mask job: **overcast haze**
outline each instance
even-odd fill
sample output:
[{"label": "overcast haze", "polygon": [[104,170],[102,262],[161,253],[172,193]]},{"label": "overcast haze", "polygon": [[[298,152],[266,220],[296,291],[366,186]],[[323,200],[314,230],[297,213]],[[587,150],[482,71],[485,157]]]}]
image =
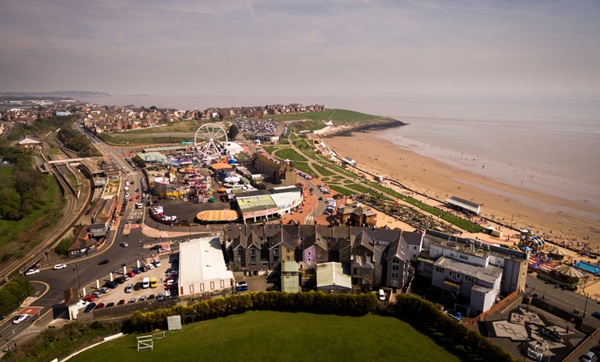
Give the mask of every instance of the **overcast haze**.
[{"label": "overcast haze", "polygon": [[190,95],[218,94],[223,95],[332,95],[339,96],[413,94],[547,94],[600,95],[600,5],[598,1],[300,1],[202,1],[38,0],[0,0],[0,91],[32,91],[77,90],[102,91],[113,94]]}]

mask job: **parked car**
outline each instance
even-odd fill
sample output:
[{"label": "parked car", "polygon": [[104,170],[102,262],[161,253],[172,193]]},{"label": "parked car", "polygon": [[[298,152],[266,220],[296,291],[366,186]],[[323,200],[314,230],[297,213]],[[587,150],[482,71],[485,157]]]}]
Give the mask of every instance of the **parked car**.
[{"label": "parked car", "polygon": [[157,295],[156,300],[163,300],[164,298],[164,294],[161,292],[160,291]]},{"label": "parked car", "polygon": [[86,307],[84,311],[84,313],[88,313],[92,311],[96,306],[96,303],[93,303],[93,302],[86,306]]},{"label": "parked car", "polygon": [[136,273],[132,271],[130,271],[125,274],[129,277],[135,277]]},{"label": "parked car", "polygon": [[125,304],[125,299],[121,299],[117,304],[117,305],[121,305]]},{"label": "parked car", "polygon": [[142,295],[138,300],[138,301],[142,302],[140,301],[144,301],[148,298],[144,295]]},{"label": "parked car", "polygon": [[109,288],[114,289],[118,287],[118,283],[115,281],[106,281],[105,283],[105,287]]},{"label": "parked car", "polygon": [[146,264],[145,267],[149,270],[151,270],[155,268],[156,267],[152,264]]},{"label": "parked car", "polygon": [[136,299],[137,298],[133,297],[127,302],[130,303],[135,303]]},{"label": "parked car", "polygon": [[147,299],[150,300],[154,299],[155,297],[155,295],[154,294],[150,294]]},{"label": "parked car", "polygon": [[19,315],[18,315],[14,318],[12,323],[14,324],[18,324],[24,321],[28,316],[29,315],[23,314]]},{"label": "parked car", "polygon": [[101,309],[105,308],[105,304],[103,303],[98,303],[95,309]]},{"label": "parked car", "polygon": [[379,289],[378,294],[379,300],[384,301],[386,297],[385,294],[384,290],[383,289]]},{"label": "parked car", "polygon": [[592,316],[596,317],[594,318],[599,318],[600,320],[600,312],[598,311],[596,311],[592,313]]},{"label": "parked car", "polygon": [[153,263],[155,267],[159,267],[161,266],[161,262],[158,260],[154,260]]},{"label": "parked car", "polygon": [[248,290],[248,286],[247,282],[243,281],[239,282],[237,282],[235,286],[236,286],[236,291],[246,291]]},{"label": "parked car", "polygon": [[119,284],[122,284],[127,280],[125,276],[121,276],[114,279],[116,280],[113,280]]},{"label": "parked car", "polygon": [[595,353],[593,352],[589,351],[584,355],[582,355],[579,359],[580,362],[593,362],[597,361],[597,357]]},{"label": "parked car", "polygon": [[95,298],[100,298],[102,295],[102,293],[98,291],[95,291],[90,294]]},{"label": "parked car", "polygon": [[107,303],[105,308],[109,308],[114,306],[115,304],[114,302],[110,302],[108,303]]},{"label": "parked car", "polygon": [[128,247],[128,244],[126,242],[122,242],[121,241],[120,246],[124,248]]},{"label": "parked car", "polygon": [[170,298],[171,297],[171,293],[170,290],[167,289],[164,294],[165,299],[166,298]]},{"label": "parked car", "polygon": [[30,269],[24,274],[27,276],[33,275],[38,273],[41,271],[38,269]]},{"label": "parked car", "polygon": [[141,290],[143,286],[142,282],[137,282],[134,286],[133,288],[135,292],[136,291]]},{"label": "parked car", "polygon": [[58,264],[54,266],[53,269],[54,270],[58,270],[66,268],[68,266],[65,264]]},{"label": "parked car", "polygon": [[92,295],[88,295],[82,299],[85,301],[90,302],[94,302],[96,298]]},{"label": "parked car", "polygon": [[125,290],[124,288],[125,293],[131,293],[133,291],[133,287],[132,283],[129,283],[125,288]]},{"label": "parked car", "polygon": [[139,274],[142,273],[142,269],[140,268],[136,268],[132,270],[135,274]]},{"label": "parked car", "polygon": [[110,263],[110,260],[108,259],[104,259],[102,260],[97,264],[100,265],[105,265]]}]

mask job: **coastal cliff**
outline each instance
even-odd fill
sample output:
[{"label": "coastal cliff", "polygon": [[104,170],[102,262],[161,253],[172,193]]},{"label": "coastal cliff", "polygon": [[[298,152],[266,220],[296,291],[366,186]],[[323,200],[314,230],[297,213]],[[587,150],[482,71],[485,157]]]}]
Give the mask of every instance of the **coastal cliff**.
[{"label": "coastal cliff", "polygon": [[338,128],[332,129],[330,131],[323,135],[323,137],[348,137],[352,136],[356,132],[362,132],[375,131],[404,126],[409,124],[395,119],[389,118],[383,119],[363,122],[359,122],[352,125],[346,125]]}]

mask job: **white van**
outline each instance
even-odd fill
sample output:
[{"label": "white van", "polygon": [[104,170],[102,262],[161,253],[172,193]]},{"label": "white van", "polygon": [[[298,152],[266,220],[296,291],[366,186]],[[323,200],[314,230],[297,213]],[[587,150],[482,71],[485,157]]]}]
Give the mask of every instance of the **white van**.
[{"label": "white van", "polygon": [[142,288],[145,289],[149,288],[150,284],[150,278],[148,277],[144,277],[143,280],[142,284]]}]

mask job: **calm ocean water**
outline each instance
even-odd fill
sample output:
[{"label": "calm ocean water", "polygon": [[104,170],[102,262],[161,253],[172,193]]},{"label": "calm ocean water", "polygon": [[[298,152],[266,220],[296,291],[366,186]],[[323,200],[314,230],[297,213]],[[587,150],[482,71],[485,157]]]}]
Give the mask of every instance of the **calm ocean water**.
[{"label": "calm ocean water", "polygon": [[186,109],[233,106],[248,106],[281,103],[325,104],[329,108],[345,108],[373,114],[393,117],[410,123],[410,125],[380,133],[380,137],[390,140],[401,147],[438,160],[461,169],[468,170],[502,182],[575,201],[600,208],[600,100],[589,98],[514,98],[402,97],[304,97],[293,99],[246,96],[112,96],[88,99],[95,103],[111,105],[127,105],[167,107]]}]

